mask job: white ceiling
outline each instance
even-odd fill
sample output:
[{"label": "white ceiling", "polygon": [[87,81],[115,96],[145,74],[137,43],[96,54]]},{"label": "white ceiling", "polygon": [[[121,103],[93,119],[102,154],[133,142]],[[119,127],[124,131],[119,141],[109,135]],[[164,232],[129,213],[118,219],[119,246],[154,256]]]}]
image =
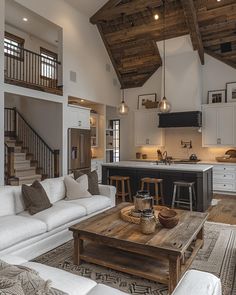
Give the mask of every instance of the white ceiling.
[{"label": "white ceiling", "polygon": [[83,13],[89,16],[90,17],[98,11],[108,0],[64,0],[68,3]]},{"label": "white ceiling", "polygon": [[[61,27],[59,27],[40,16],[24,7],[12,0],[7,0],[5,6],[5,19],[6,23],[10,25],[31,35],[33,35],[53,45],[57,45],[56,40],[58,40],[58,33]],[[25,22],[21,19],[24,17],[28,18],[28,22]]]}]

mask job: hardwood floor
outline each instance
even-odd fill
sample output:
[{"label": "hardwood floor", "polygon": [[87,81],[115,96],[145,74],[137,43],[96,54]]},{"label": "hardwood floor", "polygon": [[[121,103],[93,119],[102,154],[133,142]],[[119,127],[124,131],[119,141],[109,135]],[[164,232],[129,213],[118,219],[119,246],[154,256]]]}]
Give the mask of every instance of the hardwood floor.
[{"label": "hardwood floor", "polygon": [[214,222],[224,223],[227,224],[236,225],[236,195],[234,196],[227,195],[215,194],[213,198],[219,200],[218,204],[215,206],[213,206],[208,209],[209,215],[208,220]]}]

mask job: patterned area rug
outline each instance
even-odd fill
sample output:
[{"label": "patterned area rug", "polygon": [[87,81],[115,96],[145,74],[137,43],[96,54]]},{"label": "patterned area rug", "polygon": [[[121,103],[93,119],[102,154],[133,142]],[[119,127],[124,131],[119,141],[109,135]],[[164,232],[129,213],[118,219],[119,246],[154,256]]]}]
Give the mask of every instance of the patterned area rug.
[{"label": "patterned area rug", "polygon": [[[232,226],[216,223],[207,222],[205,226],[205,241],[203,249],[200,250],[191,267],[191,268],[209,272],[221,278],[223,290],[223,295],[236,295],[236,226]],[[73,246],[72,240],[69,242],[33,260],[37,262],[62,269],[70,272],[76,274],[93,279],[97,282],[105,284],[121,290],[130,294],[157,295],[167,295],[167,286],[161,284],[136,277],[91,264],[85,263],[80,266],[74,265],[72,260]]]}]

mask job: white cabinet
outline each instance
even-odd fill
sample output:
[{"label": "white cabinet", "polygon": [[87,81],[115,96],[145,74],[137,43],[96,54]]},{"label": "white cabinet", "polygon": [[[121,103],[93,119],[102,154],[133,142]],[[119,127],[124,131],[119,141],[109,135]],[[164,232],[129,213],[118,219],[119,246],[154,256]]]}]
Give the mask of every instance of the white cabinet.
[{"label": "white cabinet", "polygon": [[159,128],[158,127],[159,122],[158,121],[159,119],[157,109],[151,110],[144,110],[136,111],[134,115],[135,144],[137,146],[147,146],[151,145],[158,146],[164,146],[164,133],[163,129]]},{"label": "white cabinet", "polygon": [[235,120],[235,104],[217,104],[215,105],[207,105],[203,106],[203,129],[202,138],[204,147],[213,146],[234,146],[235,144],[236,133]]},{"label": "white cabinet", "polygon": [[67,109],[67,124],[68,128],[89,129],[90,129],[90,109],[81,107],[73,106],[68,106]]},{"label": "white cabinet", "polygon": [[214,191],[227,192],[236,192],[236,165],[225,165],[221,164],[219,165],[214,165],[213,168],[213,189]]},{"label": "white cabinet", "polygon": [[104,160],[102,159],[92,159],[91,162],[91,171],[92,171],[96,170],[98,175],[98,178],[99,184],[102,180],[102,165],[104,162]]}]

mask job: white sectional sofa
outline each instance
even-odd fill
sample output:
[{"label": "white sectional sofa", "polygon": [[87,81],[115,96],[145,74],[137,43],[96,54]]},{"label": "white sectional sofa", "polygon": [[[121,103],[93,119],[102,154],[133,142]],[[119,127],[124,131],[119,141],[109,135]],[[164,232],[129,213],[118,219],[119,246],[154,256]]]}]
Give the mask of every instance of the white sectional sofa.
[{"label": "white sectional sofa", "polygon": [[90,198],[84,198],[71,201],[64,200],[66,191],[65,193],[64,177],[52,179],[47,179],[41,182],[53,206],[32,216],[25,210],[21,192],[21,187],[5,186],[0,188],[0,256],[8,254],[16,255],[24,258],[28,260],[32,259],[72,239],[72,234],[68,229],[68,227],[78,222],[88,218],[103,211],[115,206],[115,187],[102,185],[99,185],[100,195],[95,195]]},{"label": "white sectional sofa", "polygon": [[[42,279],[52,281],[52,287],[56,288],[65,292],[71,295],[123,295],[127,294],[120,291],[102,284],[98,284],[90,279],[75,275],[62,270],[51,267],[37,263],[29,262],[24,259],[17,257],[6,255],[8,256],[0,257],[0,258],[6,262],[11,264],[22,265],[26,266],[37,271]],[[208,273],[194,270],[189,270],[191,271],[187,271],[172,294],[173,295],[222,295],[221,284],[220,280],[213,275]]]}]

